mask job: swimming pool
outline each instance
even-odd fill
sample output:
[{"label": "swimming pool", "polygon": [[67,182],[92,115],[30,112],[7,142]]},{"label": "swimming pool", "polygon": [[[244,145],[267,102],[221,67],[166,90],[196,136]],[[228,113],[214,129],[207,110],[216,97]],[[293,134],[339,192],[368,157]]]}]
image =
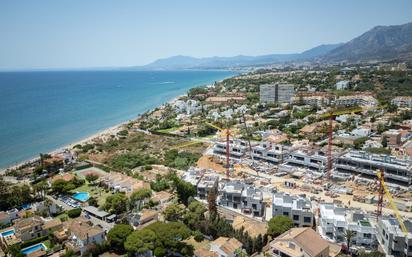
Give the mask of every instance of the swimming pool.
[{"label": "swimming pool", "polygon": [[14,235],[15,232],[14,229],[11,229],[0,233],[2,237],[4,237]]},{"label": "swimming pool", "polygon": [[47,250],[47,247],[42,243],[38,243],[40,244],[33,245],[28,247],[21,250],[21,254],[22,253],[26,255],[36,251],[42,249],[45,251]]},{"label": "swimming pool", "polygon": [[81,202],[86,202],[89,198],[90,197],[88,192],[78,192],[72,195],[73,200],[74,199]]}]

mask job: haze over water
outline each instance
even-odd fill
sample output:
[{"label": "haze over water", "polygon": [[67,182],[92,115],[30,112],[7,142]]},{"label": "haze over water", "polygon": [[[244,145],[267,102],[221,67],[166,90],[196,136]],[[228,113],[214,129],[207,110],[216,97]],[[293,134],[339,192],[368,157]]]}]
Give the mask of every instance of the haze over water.
[{"label": "haze over water", "polygon": [[48,152],[92,135],[99,131],[137,117],[137,115],[154,108],[186,92],[189,88],[210,83],[234,75],[234,72],[224,71],[61,71],[57,72],[0,72],[0,169],[37,156],[40,153]]}]

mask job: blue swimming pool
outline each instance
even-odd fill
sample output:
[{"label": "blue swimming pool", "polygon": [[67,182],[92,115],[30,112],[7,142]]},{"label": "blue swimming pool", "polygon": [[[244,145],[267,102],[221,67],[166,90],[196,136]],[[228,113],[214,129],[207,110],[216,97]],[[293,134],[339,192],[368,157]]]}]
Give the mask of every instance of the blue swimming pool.
[{"label": "blue swimming pool", "polygon": [[14,235],[15,232],[14,229],[10,229],[12,230],[8,230],[0,233],[2,237],[4,237]]},{"label": "blue swimming pool", "polygon": [[33,245],[29,247],[22,249],[21,252],[22,253],[26,255],[36,251],[42,249],[46,251],[47,249],[47,247],[42,243],[38,243],[40,244]]},{"label": "blue swimming pool", "polygon": [[90,197],[88,192],[78,192],[72,195],[73,200],[74,199],[81,202],[86,202],[89,198]]}]

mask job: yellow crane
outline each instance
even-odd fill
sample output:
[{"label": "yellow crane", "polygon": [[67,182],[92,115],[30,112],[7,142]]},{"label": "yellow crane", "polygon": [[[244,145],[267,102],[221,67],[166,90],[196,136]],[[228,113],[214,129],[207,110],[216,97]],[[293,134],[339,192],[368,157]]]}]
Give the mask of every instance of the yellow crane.
[{"label": "yellow crane", "polygon": [[387,197],[389,201],[391,208],[393,211],[397,220],[398,220],[400,228],[405,235],[406,236],[408,235],[408,231],[405,225],[397,207],[389,190],[385,183],[384,179],[384,175],[383,171],[378,171],[377,174],[377,176],[379,180],[381,189],[382,189],[380,192],[381,194],[383,190]]}]

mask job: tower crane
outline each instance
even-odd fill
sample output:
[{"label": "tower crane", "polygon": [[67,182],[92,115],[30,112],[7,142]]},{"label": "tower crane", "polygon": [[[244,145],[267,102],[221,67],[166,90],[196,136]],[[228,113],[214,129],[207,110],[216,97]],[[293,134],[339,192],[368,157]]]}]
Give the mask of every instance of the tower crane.
[{"label": "tower crane", "polygon": [[378,189],[379,194],[377,210],[377,217],[381,216],[382,215],[383,195],[385,193],[389,201],[391,208],[393,211],[397,220],[402,231],[405,235],[406,236],[408,235],[408,231],[405,225],[397,207],[389,190],[385,183],[384,178],[384,173],[383,169],[379,170],[378,169],[377,175],[379,182],[379,191]]}]

